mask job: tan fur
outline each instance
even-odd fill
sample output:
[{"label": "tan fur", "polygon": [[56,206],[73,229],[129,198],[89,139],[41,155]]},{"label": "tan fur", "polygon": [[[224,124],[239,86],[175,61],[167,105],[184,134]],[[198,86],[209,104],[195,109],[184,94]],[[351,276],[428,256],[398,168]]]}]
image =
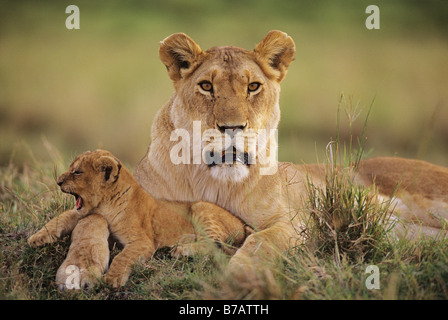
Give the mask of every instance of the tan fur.
[{"label": "tan fur", "polygon": [[386,197],[392,198],[395,206],[395,214],[405,221],[412,222],[421,226],[421,231],[430,235],[434,234],[436,230],[446,229],[446,225],[448,221],[448,169],[444,167],[434,165],[424,161],[399,158],[376,158],[362,161],[358,173],[359,183],[367,185],[374,183],[379,188],[379,192]]},{"label": "tan fur", "polygon": [[[31,246],[35,246],[54,241],[74,228],[72,236],[73,240],[66,259],[58,271],[56,281],[61,289],[65,289],[67,279],[73,274],[67,271],[67,266],[75,265],[80,271],[80,287],[88,287],[104,274],[108,266],[109,254],[108,241],[109,233],[125,247],[113,260],[109,269],[104,277],[104,281],[114,287],[123,286],[129,277],[132,265],[140,259],[149,259],[157,248],[177,245],[172,252],[173,255],[190,254],[207,249],[206,238],[220,244],[225,251],[231,254],[234,250],[227,242],[232,241],[232,245],[240,246],[251,229],[230,213],[213,204],[204,202],[188,203],[163,201],[154,199],[140,186],[128,170],[122,165],[120,161],[107,151],[98,150],[96,151],[83,153],[74,160],[68,171],[59,177],[58,182],[62,191],[75,195],[82,199],[82,206],[76,210],[67,211],[52,220],[28,240]],[[184,239],[184,243],[178,242]]]}]

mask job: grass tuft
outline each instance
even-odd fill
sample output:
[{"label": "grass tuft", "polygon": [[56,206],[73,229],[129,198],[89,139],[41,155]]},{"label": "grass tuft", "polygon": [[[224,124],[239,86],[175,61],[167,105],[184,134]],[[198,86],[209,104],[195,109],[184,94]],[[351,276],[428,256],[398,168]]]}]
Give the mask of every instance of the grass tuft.
[{"label": "grass tuft", "polygon": [[[362,132],[358,140],[357,149],[353,145],[352,126],[361,113],[359,109],[359,102],[354,105],[351,97],[348,102],[342,93],[338,105],[337,136],[336,141],[331,141],[327,146],[327,161],[323,179],[324,183],[315,184],[311,177],[307,177],[306,187],[307,191],[307,210],[309,214],[308,227],[305,233],[310,245],[314,246],[320,256],[333,255],[336,265],[341,266],[343,258],[350,261],[369,258],[377,251],[377,246],[387,238],[387,233],[391,227],[390,221],[391,209],[390,201],[380,202],[377,191],[374,185],[369,187],[358,185],[356,181],[356,170],[361,160],[364,150],[363,142],[367,124],[367,119],[373,106],[373,100],[370,106]],[[340,121],[339,117],[342,103],[348,122],[348,142],[341,142],[340,137],[339,127]]]}]

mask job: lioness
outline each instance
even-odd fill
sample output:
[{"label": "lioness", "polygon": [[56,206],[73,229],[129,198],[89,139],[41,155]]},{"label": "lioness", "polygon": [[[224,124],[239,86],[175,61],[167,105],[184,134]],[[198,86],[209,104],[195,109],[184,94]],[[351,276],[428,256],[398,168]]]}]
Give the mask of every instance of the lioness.
[{"label": "lioness", "polygon": [[[186,201],[210,201],[228,210],[255,228],[257,232],[249,236],[230,261],[230,267],[251,263],[264,255],[286,250],[291,243],[297,240],[304,207],[307,176],[316,185],[325,185],[324,167],[317,165],[294,165],[290,163],[278,163],[278,170],[270,174],[262,174],[262,169],[277,166],[276,159],[267,153],[275,151],[277,143],[275,134],[265,134],[277,128],[280,118],[279,94],[280,86],[295,55],[295,45],[291,37],[283,32],[274,30],[269,32],[252,51],[229,46],[212,48],[204,52],[188,35],[180,33],[169,36],[160,43],[159,56],[174,84],[174,93],[170,100],[160,109],[152,125],[152,140],[146,155],[134,170],[135,177],[146,190],[157,198]],[[408,221],[415,222],[421,232],[428,234],[438,233],[448,217],[448,169],[420,161],[396,158],[376,158],[361,162],[359,169],[354,178],[359,184],[368,186],[374,183],[383,197],[388,198],[394,193],[396,207],[395,214]],[[256,149],[249,149],[246,144],[240,151],[260,161],[250,164],[234,157],[233,163],[210,164],[203,161],[195,163],[195,147],[205,151],[209,130],[219,131],[224,138],[229,130],[255,133]],[[193,137],[190,147],[190,161],[186,163],[173,163],[172,150],[176,150],[179,142],[173,133],[181,130]],[[194,141],[194,125],[200,121],[202,140]]]},{"label": "lioness", "polygon": [[[79,283],[73,284],[83,288],[91,286],[107,269],[109,261],[108,238],[110,234],[123,245],[124,249],[114,258],[103,280],[114,287],[123,286],[128,279],[133,264],[139,259],[146,259],[152,256],[157,248],[168,246],[175,246],[171,254],[183,255],[205,250],[209,247],[205,242],[206,237],[219,244],[227,253],[232,253],[234,249],[229,244],[230,240],[233,246],[240,246],[251,229],[237,218],[225,210],[213,204],[204,202],[188,203],[163,201],[154,199],[142,188],[128,170],[109,151],[97,150],[93,152],[85,152],[74,159],[69,169],[58,178],[57,182],[63,192],[74,195],[76,199],[76,211],[70,210],[53,219],[28,240],[30,245],[34,246],[53,241],[72,230],[80,218],[90,215],[88,220],[81,220],[73,232],[73,240],[67,257],[57,272],[56,282],[61,289],[65,289],[67,280],[71,274],[70,265],[79,269]],[[194,234],[194,239],[190,238],[188,242],[178,243],[185,237]]]}]

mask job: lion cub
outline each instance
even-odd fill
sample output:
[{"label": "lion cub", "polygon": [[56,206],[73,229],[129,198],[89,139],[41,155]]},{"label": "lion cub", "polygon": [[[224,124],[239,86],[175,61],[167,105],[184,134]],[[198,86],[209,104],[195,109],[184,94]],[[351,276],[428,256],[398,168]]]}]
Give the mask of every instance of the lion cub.
[{"label": "lion cub", "polygon": [[[149,259],[159,247],[173,246],[172,255],[187,255],[206,249],[209,245],[204,241],[208,238],[218,244],[228,253],[233,253],[236,247],[240,246],[253,230],[227,211],[211,203],[201,202],[191,203],[171,202],[154,199],[142,188],[123,164],[108,151],[97,150],[92,152],[86,152],[75,158],[68,171],[62,174],[57,181],[62,191],[73,195],[76,200],[76,208],[65,212],[49,222],[27,241],[32,247],[55,241],[62,236],[71,232],[77,232],[77,242],[72,242],[66,259],[57,272],[56,282],[60,289],[73,288],[65,285],[71,273],[66,270],[68,266],[75,266],[80,272],[79,284],[83,287],[88,287],[107,270],[109,257],[108,236],[112,236],[124,246],[123,250],[114,258],[103,280],[114,287],[123,286],[128,280],[132,265],[140,259]],[[100,229],[88,228],[91,218],[108,226]],[[186,238],[194,239],[185,243]],[[230,240],[233,247],[227,246]],[[89,240],[87,245],[83,239]]]}]

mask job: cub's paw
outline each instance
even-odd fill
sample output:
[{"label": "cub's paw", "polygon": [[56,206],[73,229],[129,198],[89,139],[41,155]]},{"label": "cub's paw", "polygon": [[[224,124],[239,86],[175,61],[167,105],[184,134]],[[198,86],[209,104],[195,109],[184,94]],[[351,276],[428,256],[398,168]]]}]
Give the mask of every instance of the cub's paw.
[{"label": "cub's paw", "polygon": [[31,247],[36,247],[41,246],[45,244],[52,243],[58,240],[58,239],[57,235],[46,229],[42,229],[30,237],[29,236],[28,243]]},{"label": "cub's paw", "polygon": [[187,234],[182,237],[176,245],[172,247],[170,251],[170,255],[175,258],[179,258],[183,256],[191,256],[197,254],[197,239],[196,235],[192,234]]},{"label": "cub's paw", "polygon": [[129,277],[130,276],[105,273],[107,274],[103,276],[103,282],[108,285],[115,289],[121,287],[125,285]]},{"label": "cub's paw", "polygon": [[56,284],[60,291],[71,290],[78,290],[82,289],[85,290],[89,290],[99,283],[100,274],[99,275],[91,270],[80,268],[75,265],[70,265],[65,267],[61,267],[58,271],[56,277]]},{"label": "cub's paw", "polygon": [[183,256],[192,256],[202,254],[206,254],[204,255],[211,253],[214,248],[212,244],[207,243],[198,241],[199,242],[187,243],[179,244],[173,247],[170,252],[170,255],[175,258],[179,258]]},{"label": "cub's paw", "polygon": [[190,244],[180,244],[173,247],[170,252],[170,255],[175,258],[180,258],[184,256],[191,256],[197,254],[197,251],[194,245],[192,243]]}]

